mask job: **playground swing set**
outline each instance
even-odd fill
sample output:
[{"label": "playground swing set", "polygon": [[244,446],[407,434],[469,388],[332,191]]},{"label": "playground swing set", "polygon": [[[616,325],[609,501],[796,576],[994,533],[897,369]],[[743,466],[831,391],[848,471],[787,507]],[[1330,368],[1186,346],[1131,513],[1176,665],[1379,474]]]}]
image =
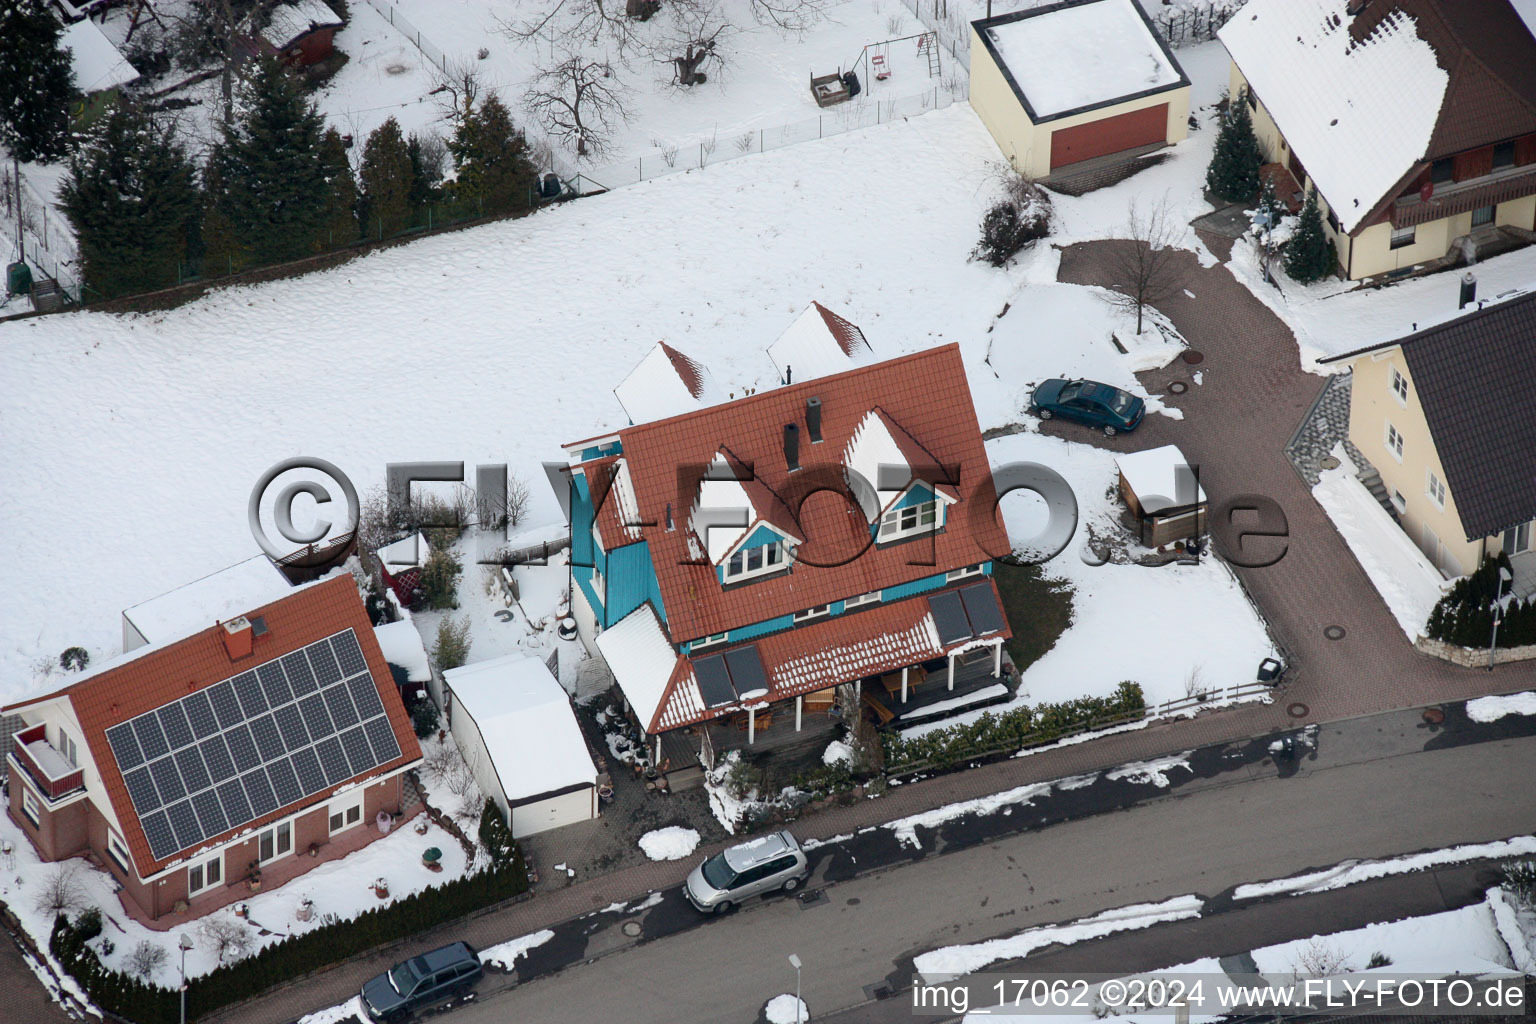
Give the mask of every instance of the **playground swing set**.
[{"label": "playground swing set", "polygon": [[[915,40],[917,53],[927,59],[930,79],[942,74],[937,35],[931,31],[915,35],[886,40],[866,45],[852,64],[853,69],[863,64],[865,79],[881,83],[891,78],[893,73],[888,56],[894,44]],[[844,72],[840,69],[837,73],[810,77],[810,87],[813,97],[819,106],[827,107],[849,100],[863,91],[859,76],[855,69]]]}]

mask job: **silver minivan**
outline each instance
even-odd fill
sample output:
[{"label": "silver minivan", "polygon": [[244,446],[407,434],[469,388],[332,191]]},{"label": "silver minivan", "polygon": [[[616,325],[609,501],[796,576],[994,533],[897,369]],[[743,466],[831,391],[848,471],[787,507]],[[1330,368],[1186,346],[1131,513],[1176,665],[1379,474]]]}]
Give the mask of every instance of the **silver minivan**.
[{"label": "silver minivan", "polygon": [[685,897],[698,909],[705,912],[722,913],[750,897],[776,890],[791,892],[800,886],[810,873],[807,859],[795,837],[785,830],[733,846],[705,860],[689,874],[684,887]]}]

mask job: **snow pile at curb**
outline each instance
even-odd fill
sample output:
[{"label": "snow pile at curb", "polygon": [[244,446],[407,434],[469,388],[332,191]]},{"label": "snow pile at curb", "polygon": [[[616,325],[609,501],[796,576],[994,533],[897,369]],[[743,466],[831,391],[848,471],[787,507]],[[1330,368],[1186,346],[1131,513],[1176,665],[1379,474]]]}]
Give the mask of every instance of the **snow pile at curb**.
[{"label": "snow pile at curb", "polygon": [[1187,761],[1193,751],[1186,751],[1181,754],[1167,757],[1152,761],[1127,763],[1107,773],[1105,777],[1109,780],[1124,780],[1134,783],[1150,783],[1159,788],[1167,788],[1170,784],[1167,774],[1175,768],[1183,768],[1188,771],[1192,771]]},{"label": "snow pile at curb", "polygon": [[349,1022],[366,1020],[360,997],[356,996],[346,1002],[311,1013],[300,1018],[297,1024],[345,1024]]},{"label": "snow pile at curb", "polygon": [[552,930],[546,929],[503,942],[480,952],[479,956],[482,963],[489,966],[495,966],[508,971],[512,970],[515,961],[530,950],[547,942],[555,936]]},{"label": "snow pile at curb", "polygon": [[700,836],[697,831],[679,826],[671,826],[649,832],[640,837],[639,846],[652,861],[666,861],[682,859],[691,855],[699,844]]},{"label": "snow pile at curb", "polygon": [[764,1013],[769,1024],[804,1024],[810,1020],[808,1009],[804,1001],[791,994],[782,994],[775,997],[767,1003]]},{"label": "snow pile at curb", "polygon": [[1466,706],[1468,717],[1475,722],[1484,723],[1492,722],[1508,715],[1536,715],[1536,691],[1527,691],[1519,694],[1481,698],[1469,701]]},{"label": "snow pile at curb", "polygon": [[1109,910],[1071,923],[1033,928],[1015,935],[974,944],[944,947],[915,957],[915,968],[926,980],[937,976],[969,974],[995,962],[1025,957],[1037,949],[1054,944],[1070,944],[1099,938],[1116,932],[1140,929],[1156,924],[1199,917],[1204,903],[1197,895],[1185,895],[1158,903],[1138,904]]},{"label": "snow pile at curb", "polygon": [[1249,899],[1280,894],[1304,895],[1326,891],[1385,876],[1408,873],[1457,862],[1536,854],[1536,836],[1518,836],[1511,839],[1479,844],[1471,844],[1413,854],[1387,860],[1347,861],[1326,869],[1294,877],[1238,886],[1233,893],[1233,899]]},{"label": "snow pile at curb", "polygon": [[901,844],[916,849],[922,847],[915,830],[920,826],[934,828],[968,814],[990,814],[1010,805],[1029,805],[1036,797],[1045,795],[1052,788],[1052,783],[1038,783],[1023,786],[982,797],[950,804],[911,816],[887,822],[880,826],[892,830]]},{"label": "snow pile at curb", "polygon": [[1520,917],[1521,912],[1517,904],[1503,889],[1495,887],[1487,890],[1487,897],[1498,933],[1508,948],[1517,970],[1528,975],[1536,975],[1536,931],[1529,933],[1521,926]]}]

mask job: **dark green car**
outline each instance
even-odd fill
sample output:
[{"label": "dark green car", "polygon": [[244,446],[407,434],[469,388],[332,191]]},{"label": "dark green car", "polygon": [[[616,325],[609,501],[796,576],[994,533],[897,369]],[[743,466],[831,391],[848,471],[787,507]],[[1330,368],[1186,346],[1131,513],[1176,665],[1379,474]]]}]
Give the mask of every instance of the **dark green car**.
[{"label": "dark green car", "polygon": [[364,1011],[371,1021],[390,1022],[402,1020],[413,1010],[465,994],[484,974],[483,968],[475,949],[462,941],[405,960],[366,983],[361,992]]},{"label": "dark green car", "polygon": [[1030,401],[1030,411],[1042,419],[1062,418],[1075,420],[1100,429],[1108,436],[1135,430],[1144,417],[1145,405],[1143,400],[1111,385],[1085,380],[1058,379],[1045,380],[1035,390]]}]

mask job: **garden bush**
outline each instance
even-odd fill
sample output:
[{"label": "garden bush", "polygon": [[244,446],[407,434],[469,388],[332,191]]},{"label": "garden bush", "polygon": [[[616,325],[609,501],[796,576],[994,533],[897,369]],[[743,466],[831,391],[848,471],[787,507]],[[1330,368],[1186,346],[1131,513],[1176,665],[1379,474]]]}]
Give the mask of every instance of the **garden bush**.
[{"label": "garden bush", "polygon": [[[1493,617],[1492,606],[1500,590],[1499,569],[1511,569],[1508,557],[1502,553],[1495,557],[1487,558],[1477,571],[1456,581],[1452,588],[1434,607],[1426,627],[1426,634],[1433,639],[1464,647],[1480,648],[1488,645],[1492,636]],[[1509,601],[1497,639],[1499,648],[1507,648],[1536,644],[1536,600],[1530,599],[1523,602]],[[1502,589],[1508,596],[1510,587],[1506,583]]]},{"label": "garden bush", "polygon": [[972,258],[981,260],[994,267],[1004,267],[1021,251],[1049,234],[1051,214],[1050,200],[1043,190],[1030,179],[1009,170],[1004,172],[1003,194],[988,210],[981,221],[981,238],[972,254]]}]

